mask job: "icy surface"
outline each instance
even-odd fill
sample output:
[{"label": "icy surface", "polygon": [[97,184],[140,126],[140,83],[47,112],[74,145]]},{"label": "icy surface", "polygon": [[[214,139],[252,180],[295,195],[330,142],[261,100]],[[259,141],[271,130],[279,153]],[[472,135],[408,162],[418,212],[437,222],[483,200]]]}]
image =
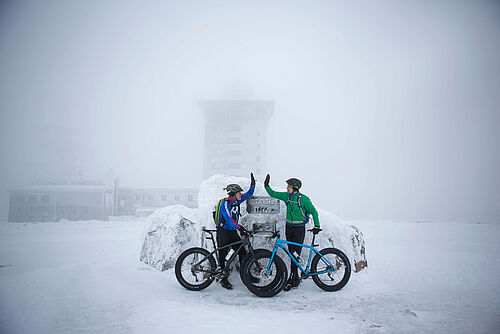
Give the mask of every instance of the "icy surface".
[{"label": "icy surface", "polygon": [[[240,184],[246,192],[250,186],[250,178],[229,176],[219,174],[211,177],[201,183],[198,197],[199,207],[195,209],[191,209],[178,205],[166,207],[157,211],[147,219],[148,228],[146,232],[141,254],[141,261],[149,264],[160,270],[165,270],[173,267],[176,259],[183,250],[195,246],[202,246],[212,249],[203,236],[202,228],[215,229],[212,212],[219,200],[228,194],[223,190],[227,184],[234,183]],[[322,231],[316,238],[316,243],[320,245],[319,249],[330,247],[334,247],[344,251],[352,263],[353,269],[357,271],[366,264],[364,240],[363,235],[356,227],[345,223],[333,214],[318,208]],[[252,229],[254,225],[265,228],[272,229],[273,223],[280,232],[281,238],[285,239],[285,217],[286,209],[284,201],[280,201],[280,214],[246,214],[246,202],[241,203],[241,212],[244,216],[240,218],[240,223],[248,229]],[[257,236],[251,241],[255,248],[264,248],[271,249],[275,240],[268,237]],[[261,183],[257,183],[254,196],[268,196]],[[311,244],[311,233],[306,234],[305,244]],[[280,251],[280,254],[285,261],[289,263],[288,257]],[[313,228],[312,217],[308,227],[308,229]],[[277,187],[272,185],[274,190],[283,191]],[[308,256],[308,252],[302,254]]]},{"label": "icy surface", "polygon": [[310,280],[304,281],[298,289],[267,299],[257,298],[245,288],[236,275],[229,277],[235,288],[230,292],[215,284],[200,292],[190,292],[178,285],[172,270],[158,271],[138,260],[146,222],[95,222],[42,223],[0,223],[0,333],[16,334],[101,333],[113,334],[144,333],[308,333],[312,331],[326,333],[498,333],[500,326],[500,256],[500,225],[474,224],[442,224],[403,222],[352,222],[363,230],[370,256],[370,266],[352,277],[348,285],[338,292],[327,293],[321,290]]}]

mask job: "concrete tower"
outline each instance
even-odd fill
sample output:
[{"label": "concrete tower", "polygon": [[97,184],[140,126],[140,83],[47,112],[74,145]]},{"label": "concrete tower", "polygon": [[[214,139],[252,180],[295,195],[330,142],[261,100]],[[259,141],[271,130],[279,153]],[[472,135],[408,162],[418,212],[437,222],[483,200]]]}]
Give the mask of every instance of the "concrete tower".
[{"label": "concrete tower", "polygon": [[204,179],[219,173],[240,176],[248,176],[251,171],[258,179],[266,172],[266,143],[267,123],[273,113],[274,101],[234,97],[225,99],[201,101],[200,105],[205,116]]}]

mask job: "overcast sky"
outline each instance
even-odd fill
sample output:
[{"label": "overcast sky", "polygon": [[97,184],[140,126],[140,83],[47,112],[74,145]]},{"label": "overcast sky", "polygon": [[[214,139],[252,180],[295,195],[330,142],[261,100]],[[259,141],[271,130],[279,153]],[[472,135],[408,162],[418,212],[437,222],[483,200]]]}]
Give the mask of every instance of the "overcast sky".
[{"label": "overcast sky", "polygon": [[7,217],[9,187],[30,183],[34,174],[43,177],[71,177],[80,167],[87,178],[101,178],[112,168],[123,184],[197,187],[202,176],[204,126],[198,100],[222,98],[230,86],[236,84],[251,87],[255,98],[275,100],[275,112],[268,127],[268,167],[273,183],[282,184],[289,176],[303,179],[303,190],[316,204],[345,218],[477,221],[500,221],[500,5],[494,1],[162,1],[0,1],[0,109],[1,113],[0,220]]}]

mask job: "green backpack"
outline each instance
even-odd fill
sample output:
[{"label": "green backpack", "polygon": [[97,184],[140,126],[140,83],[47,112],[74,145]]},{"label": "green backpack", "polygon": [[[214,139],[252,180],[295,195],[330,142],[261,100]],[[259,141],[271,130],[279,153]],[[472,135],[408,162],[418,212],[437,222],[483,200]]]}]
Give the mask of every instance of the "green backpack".
[{"label": "green backpack", "polygon": [[221,217],[220,213],[220,209],[224,202],[228,200],[225,198],[224,198],[220,200],[219,201],[215,208],[215,211],[213,211],[213,218],[216,225],[218,228],[222,222],[222,226],[223,224],[222,220],[224,220],[224,217]]}]

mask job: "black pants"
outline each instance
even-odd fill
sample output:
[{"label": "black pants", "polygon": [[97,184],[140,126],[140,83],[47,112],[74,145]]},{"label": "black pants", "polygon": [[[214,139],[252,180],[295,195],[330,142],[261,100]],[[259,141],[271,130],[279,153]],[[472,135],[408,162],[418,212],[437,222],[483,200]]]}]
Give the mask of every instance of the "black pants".
[{"label": "black pants", "polygon": [[[289,241],[298,243],[303,244],[305,237],[305,226],[293,226],[286,223],[286,228],[285,232],[286,236],[286,240]],[[294,245],[288,244],[289,251],[293,254],[294,250],[299,256],[301,253],[302,247]],[[292,261],[291,262],[290,275],[298,276],[298,268],[296,264]]]},{"label": "black pants", "polygon": [[[236,242],[241,240],[240,236],[238,235],[237,230],[227,230],[221,227],[217,227],[217,242],[218,248],[220,248],[231,243]],[[230,248],[232,248],[236,251],[242,244],[238,244],[227,248],[219,250],[219,264],[223,269],[225,265],[225,258],[228,253]],[[238,255],[241,264],[247,253],[243,246]]]}]

